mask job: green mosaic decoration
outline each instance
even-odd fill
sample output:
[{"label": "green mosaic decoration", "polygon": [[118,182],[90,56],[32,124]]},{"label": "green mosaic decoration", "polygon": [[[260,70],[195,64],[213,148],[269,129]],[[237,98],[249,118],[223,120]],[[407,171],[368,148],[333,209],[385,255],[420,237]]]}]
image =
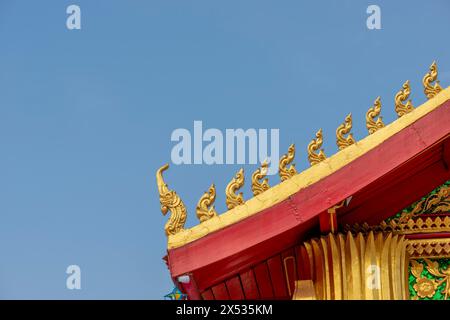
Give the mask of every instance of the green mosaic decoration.
[{"label": "green mosaic decoration", "polygon": [[[450,258],[436,258],[434,259],[415,259],[410,261],[408,282],[409,286],[410,299],[415,300],[450,300]],[[438,201],[432,195],[438,195],[441,190],[445,192],[444,188],[448,189],[450,185],[450,180],[449,180],[403,210],[392,217],[388,218],[386,222],[393,220],[399,221],[402,218],[419,214],[430,214],[437,211],[441,211],[443,207],[448,207],[450,204],[450,197],[442,198]],[[420,212],[413,212],[416,207],[421,208]]]},{"label": "green mosaic decoration", "polygon": [[410,261],[409,270],[409,287],[410,299],[415,300],[448,300],[450,297],[450,258],[444,258],[442,259],[419,259]]}]

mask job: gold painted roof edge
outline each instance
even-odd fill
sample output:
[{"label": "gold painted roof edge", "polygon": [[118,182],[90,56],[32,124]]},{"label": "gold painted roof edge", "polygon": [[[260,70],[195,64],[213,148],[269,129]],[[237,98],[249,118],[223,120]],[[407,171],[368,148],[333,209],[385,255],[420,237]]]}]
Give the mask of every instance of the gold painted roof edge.
[{"label": "gold painted roof edge", "polygon": [[174,249],[185,245],[201,238],[209,234],[220,230],[243,220],[275,205],[281,202],[290,196],[328,176],[355,160],[376,147],[386,140],[431,112],[448,100],[450,100],[450,87],[447,87],[433,98],[428,100],[418,107],[383,128],[371,134],[315,165],[274,186],[260,194],[248,200],[243,204],[225,212],[189,229],[185,229],[173,235],[168,235],[168,249]]}]

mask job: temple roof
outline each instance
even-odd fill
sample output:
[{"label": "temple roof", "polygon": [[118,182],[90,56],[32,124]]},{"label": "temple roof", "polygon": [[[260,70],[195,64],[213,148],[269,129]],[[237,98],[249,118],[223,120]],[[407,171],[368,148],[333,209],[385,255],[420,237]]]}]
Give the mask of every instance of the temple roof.
[{"label": "temple roof", "polygon": [[[293,167],[287,169],[287,165],[291,163],[295,154],[295,147],[291,145],[289,152],[280,159],[280,175],[282,182],[270,188],[266,187],[257,195],[245,201],[232,194],[241,186],[238,178],[244,174],[242,169],[230,183],[227,189],[227,203],[230,209],[226,212],[219,215],[210,208],[215,199],[215,190],[213,184],[208,192],[200,200],[196,211],[201,223],[189,229],[183,229],[185,218],[186,210],[181,200],[176,196],[181,204],[180,208],[184,211],[184,221],[178,221],[178,225],[172,232],[168,232],[168,250],[180,247],[253,216],[282,202],[298,192],[307,188],[335,173],[383,144],[384,142],[415,123],[438,108],[445,102],[450,99],[450,88],[442,89],[437,82],[432,86],[431,81],[436,81],[437,71],[435,62],[423,79],[424,91],[429,100],[415,109],[412,105],[410,100],[406,102],[410,93],[409,81],[405,82],[402,88],[395,97],[395,108],[399,118],[390,124],[384,125],[380,117],[374,118],[380,115],[381,105],[379,97],[375,102],[373,107],[368,110],[366,117],[366,125],[370,135],[358,141],[354,140],[350,132],[352,124],[351,115],[347,116],[343,124],[336,130],[337,144],[340,151],[326,159],[322,151],[316,153],[322,143],[322,133],[320,129],[315,138],[308,147],[308,157],[312,166],[298,174]],[[158,173],[159,184],[166,187],[166,195],[169,191],[162,178],[162,171],[166,170],[168,166],[164,166]],[[324,202],[329,208],[337,203],[329,202],[324,198]],[[263,171],[259,169],[259,179],[264,177]],[[203,208],[203,215],[199,216],[199,206]],[[261,185],[257,180],[253,179],[253,183]],[[170,191],[173,196],[174,191]]]},{"label": "temple roof", "polygon": [[171,213],[165,228],[168,239],[168,266],[172,277],[176,282],[179,276],[186,275],[195,280],[195,292],[200,292],[256,265],[298,244],[312,236],[332,231],[347,224],[363,223],[376,224],[395,214],[446,181],[450,179],[450,88],[442,89],[437,81],[437,69],[434,63],[423,79],[424,91],[429,100],[415,108],[408,99],[410,92],[409,81],[405,82],[394,99],[398,119],[386,126],[380,118],[381,102],[378,98],[366,114],[366,125],[370,135],[356,142],[351,134],[352,120],[350,114],[336,130],[336,142],[340,150],[328,158],[320,149],[323,137],[320,129],[307,149],[311,167],[298,173],[294,167],[295,147],[291,145],[287,153],[280,158],[279,165],[280,184],[270,187],[264,183],[265,165],[252,174],[252,190],[255,196],[245,201],[238,191],[244,183],[242,168],[227,186],[225,194],[228,211],[218,215],[213,206],[216,196],[214,185],[198,201],[196,213],[201,223],[189,229],[184,229],[187,213],[185,205],[175,191],[169,189],[163,178],[163,172],[168,169],[168,165],[161,167],[156,173],[162,213]]}]

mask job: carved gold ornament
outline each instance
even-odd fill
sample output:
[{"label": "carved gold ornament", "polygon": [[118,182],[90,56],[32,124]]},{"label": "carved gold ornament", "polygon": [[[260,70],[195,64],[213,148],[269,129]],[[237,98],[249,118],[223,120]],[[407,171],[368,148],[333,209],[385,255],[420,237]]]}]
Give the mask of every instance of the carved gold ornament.
[{"label": "carved gold ornament", "polygon": [[390,231],[401,234],[433,233],[446,232],[450,232],[450,216],[436,216],[435,214],[446,212],[450,212],[450,185],[444,184],[413,205],[411,212],[403,211],[399,216],[388,221],[383,221],[378,225],[370,226],[366,223],[360,224],[348,225],[344,226],[344,230],[350,230],[354,232],[383,231]]},{"label": "carved gold ornament", "polygon": [[258,168],[252,175],[252,186],[251,186],[254,197],[270,188],[267,177],[265,178],[267,174],[268,170],[268,162],[264,161],[261,166],[261,168]]},{"label": "carved gold ornament", "polygon": [[295,168],[295,164],[290,165],[290,167],[286,167],[290,164],[291,164],[294,159],[295,155],[295,145],[291,144],[288,149],[288,153],[283,155],[280,159],[279,164],[279,174],[281,181],[284,181],[290,178],[296,174],[297,174],[297,172]]},{"label": "carved gold ornament", "polygon": [[236,191],[241,188],[244,184],[244,173],[243,168],[241,168],[227,186],[225,191],[226,195],[226,204],[228,209],[230,210],[244,203],[243,197],[243,193],[236,194]]},{"label": "carved gold ornament", "polygon": [[402,236],[394,235],[390,233],[376,233],[371,232],[366,235],[361,233],[354,235],[350,232],[346,234],[330,234],[319,239],[313,239],[303,244],[307,254],[315,291],[315,295],[308,294],[320,300],[352,300],[356,299],[379,300],[403,300],[408,298],[407,285],[407,265],[408,261],[406,251],[407,240]]},{"label": "carved gold ornament", "polygon": [[450,238],[436,238],[434,239],[416,239],[410,240],[410,242],[407,249],[408,253],[411,257],[418,258],[450,258]]},{"label": "carved gold ornament", "polygon": [[[322,129],[318,129],[320,130],[316,133],[316,139],[313,139],[309,144],[307,149],[308,153],[308,159],[311,165],[312,166],[326,159],[326,157],[323,149],[320,149],[322,147],[323,141]],[[321,150],[317,153],[316,153],[319,149]]]},{"label": "carved gold ornament", "polygon": [[[441,91],[442,91],[442,88],[439,83],[439,80],[437,80],[438,72],[436,62],[434,61],[430,67],[429,69],[430,71],[426,74],[425,75],[422,81],[424,88],[424,92],[428,99],[432,98]],[[436,82],[433,85],[432,82]]]},{"label": "carved gold ornament", "polygon": [[437,191],[430,194],[422,199],[423,200],[418,201],[411,212],[403,212],[398,220],[399,223],[403,223],[407,222],[410,218],[426,213],[437,213],[450,211],[450,185],[442,185]]},{"label": "carved gold ornament", "polygon": [[167,163],[156,171],[156,179],[160,198],[161,210],[165,216],[169,210],[171,213],[170,217],[165,226],[165,231],[167,236],[175,234],[183,230],[187,215],[186,207],[180,197],[173,190],[169,190],[167,185],[163,179],[162,173],[170,167]]},{"label": "carved gold ornament", "polygon": [[434,279],[430,279],[423,277],[419,277],[413,287],[417,294],[420,298],[424,298],[426,297],[431,298],[433,297],[438,286],[438,285]]},{"label": "carved gold ornament", "polygon": [[[368,130],[369,134],[372,134],[381,128],[385,126],[382,120],[382,116],[380,116],[381,108],[381,100],[378,96],[374,102],[374,105],[370,108],[369,109],[366,114],[366,126]],[[378,117],[376,120],[374,118]]]},{"label": "carved gold ornament", "polygon": [[403,85],[401,90],[395,95],[395,110],[399,118],[406,114],[411,112],[414,108],[410,100],[407,101],[406,104],[402,103],[408,99],[411,91],[410,88],[409,80],[407,80]]},{"label": "carved gold ornament", "polygon": [[196,208],[196,212],[198,219],[202,222],[206,221],[215,216],[217,216],[217,213],[213,205],[215,201],[216,197],[216,192],[215,185],[213,184],[212,183],[208,191],[203,194],[202,196],[199,200]]},{"label": "carved gold ornament", "polygon": [[[355,141],[351,133],[350,132],[352,128],[352,117],[351,112],[350,114],[346,116],[344,123],[343,123],[337,128],[336,133],[336,138],[337,138],[336,142],[339,149],[340,150],[342,150],[347,147],[355,143]],[[345,135],[348,134],[347,138],[343,135]]]},{"label": "carved gold ornament", "polygon": [[[422,263],[417,260],[411,260],[411,271],[412,275],[416,278],[413,288],[419,298],[433,298],[436,293],[436,290],[443,284],[444,284],[443,288],[441,292],[444,296],[444,300],[448,299],[450,292],[450,270],[446,267],[440,268],[438,261],[433,261],[429,259],[424,258]],[[424,269],[424,264],[429,274],[434,277],[432,279],[422,276],[422,273]]]}]

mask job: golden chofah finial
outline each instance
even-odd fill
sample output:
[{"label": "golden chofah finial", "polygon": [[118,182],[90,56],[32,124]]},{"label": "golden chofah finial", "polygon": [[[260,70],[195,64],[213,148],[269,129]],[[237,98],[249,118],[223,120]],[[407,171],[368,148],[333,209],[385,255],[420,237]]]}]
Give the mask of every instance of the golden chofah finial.
[{"label": "golden chofah finial", "polygon": [[[381,128],[385,126],[382,120],[382,116],[380,116],[381,108],[381,102],[380,97],[377,97],[372,107],[370,107],[366,114],[366,126],[368,130],[370,136],[370,134],[372,134]],[[376,120],[374,118],[378,117]]]},{"label": "golden chofah finial", "polygon": [[409,97],[411,91],[410,88],[409,80],[407,80],[403,85],[401,90],[395,95],[395,110],[398,115],[398,117],[401,117],[406,114],[412,111],[414,108],[411,102],[411,100],[408,100],[406,104],[402,103],[407,100]]},{"label": "golden chofah finial", "polygon": [[213,205],[215,201],[216,197],[216,192],[215,185],[211,184],[208,191],[204,193],[200,199],[199,200],[196,208],[196,212],[198,219],[202,222],[206,221],[215,216],[217,216],[217,213]]},{"label": "golden chofah finial", "polygon": [[268,168],[268,163],[266,160],[261,164],[261,168],[258,168],[252,175],[252,186],[251,186],[254,197],[255,196],[269,189],[270,187],[268,183],[268,179],[263,177],[267,176]]},{"label": "golden chofah finial", "polygon": [[226,195],[226,204],[228,209],[230,210],[244,203],[243,197],[243,193],[236,194],[236,191],[241,188],[244,184],[244,173],[243,168],[241,168],[227,186],[225,191]]},{"label": "golden chofah finial", "polygon": [[[326,157],[323,149],[320,149],[322,146],[323,142],[323,140],[322,129],[318,129],[320,130],[316,133],[316,139],[313,139],[309,144],[307,148],[308,154],[308,159],[311,165],[312,166],[326,159]],[[319,148],[321,152],[315,153],[319,150]]]},{"label": "golden chofah finial", "polygon": [[160,198],[161,210],[164,216],[168,211],[172,212],[169,219],[165,226],[165,231],[167,236],[176,234],[182,230],[186,221],[187,213],[186,208],[183,202],[174,190],[169,190],[167,185],[163,179],[162,173],[168,169],[170,165],[166,164],[158,169],[156,173],[156,179]]},{"label": "golden chofah finial", "polygon": [[[350,132],[352,128],[352,117],[351,113],[346,116],[344,123],[343,123],[337,128],[336,133],[336,138],[337,138],[336,142],[339,149],[340,150],[342,150],[347,147],[355,143],[355,141],[352,135]],[[348,134],[348,136],[344,137],[345,134]]]},{"label": "golden chofah finial", "polygon": [[[439,80],[437,80],[438,73],[437,66],[436,62],[434,61],[430,67],[429,70],[431,71],[424,75],[423,80],[422,80],[424,88],[424,92],[428,99],[432,98],[441,91],[442,91],[442,88],[439,83]],[[432,82],[436,82],[433,85]]]},{"label": "golden chofah finial", "polygon": [[297,174],[297,172],[295,168],[295,164],[292,164],[288,169],[287,166],[294,160],[295,154],[295,145],[291,144],[288,149],[288,153],[283,155],[280,159],[279,162],[279,174],[281,181],[284,181],[290,178],[296,174]]}]

